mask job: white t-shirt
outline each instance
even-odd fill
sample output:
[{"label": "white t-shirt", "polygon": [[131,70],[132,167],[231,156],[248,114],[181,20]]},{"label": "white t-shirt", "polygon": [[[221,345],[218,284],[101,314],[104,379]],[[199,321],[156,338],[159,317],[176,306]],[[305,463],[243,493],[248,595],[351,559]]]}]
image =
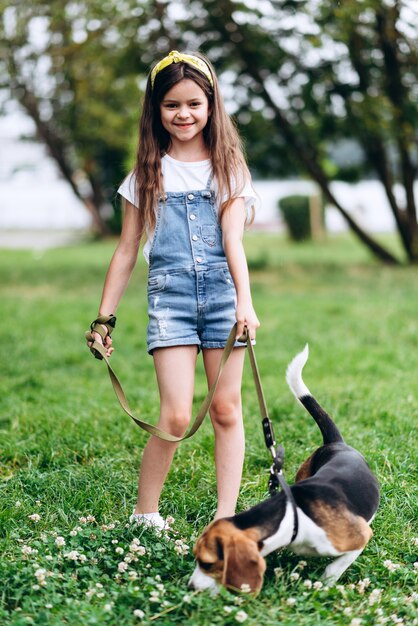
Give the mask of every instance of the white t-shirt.
[{"label": "white t-shirt", "polygon": [[[165,192],[185,192],[205,189],[212,171],[210,160],[194,162],[185,162],[174,159],[168,155],[164,155],[161,160],[164,189]],[[139,203],[136,197],[134,172],[131,172],[122,183],[118,190],[119,194],[134,205],[138,207]],[[250,212],[252,206],[256,206],[258,202],[258,198],[252,186],[250,179],[247,179],[239,196],[244,198],[246,211]],[[154,235],[154,231],[147,231],[147,240],[143,252],[145,259],[149,264],[149,253]],[[216,181],[212,181],[211,188],[216,191]]]}]

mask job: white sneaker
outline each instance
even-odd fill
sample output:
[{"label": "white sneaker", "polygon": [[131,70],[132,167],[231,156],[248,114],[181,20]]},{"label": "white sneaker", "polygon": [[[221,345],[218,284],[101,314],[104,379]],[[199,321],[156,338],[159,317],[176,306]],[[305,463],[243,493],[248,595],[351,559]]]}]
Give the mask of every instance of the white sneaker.
[{"label": "white sneaker", "polygon": [[[134,524],[143,525],[149,527],[154,528],[161,531],[166,530],[170,530],[169,522],[162,517],[159,512],[145,513],[141,514],[135,513],[135,509],[129,519],[130,524]],[[170,522],[175,521],[170,518]]]}]

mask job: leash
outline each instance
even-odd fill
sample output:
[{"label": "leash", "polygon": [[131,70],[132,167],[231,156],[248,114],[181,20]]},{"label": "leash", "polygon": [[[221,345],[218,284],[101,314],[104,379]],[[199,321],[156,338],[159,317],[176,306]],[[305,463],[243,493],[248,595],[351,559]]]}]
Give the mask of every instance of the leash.
[{"label": "leash", "polygon": [[[99,317],[90,324],[90,331],[86,331],[86,339],[93,342],[90,350],[96,359],[105,361],[113,387],[119,402],[124,411],[130,416],[137,425],[151,434],[169,442],[180,442],[191,437],[200,427],[211,405],[221,375],[227,361],[234,347],[237,327],[236,322],[231,330],[224,349],[216,378],[201,406],[189,431],[182,437],[177,437],[155,426],[135,417],[130,408],[121,384],[108,359],[105,348],[93,338],[92,332],[96,332],[104,339],[114,331],[117,318],[113,315]],[[293,542],[298,532],[298,519],[296,503],[290,488],[283,475],[282,469],[284,461],[284,449],[282,445],[277,447],[272,424],[269,417],[253,346],[247,328],[245,328],[243,336],[238,341],[247,344],[250,361],[262,419],[262,424],[265,442],[272,456],[273,462],[270,468],[270,475],[268,485],[270,496],[274,496],[280,485],[292,507],[294,520],[293,531],[291,542]]]},{"label": "leash", "polygon": [[290,543],[292,543],[297,536],[299,524],[296,503],[290,488],[285,479],[282,470],[284,462],[284,449],[282,445],[276,446],[276,441],[271,420],[269,418],[267,407],[261,383],[261,380],[256,360],[253,346],[249,337],[248,330],[245,328],[244,337],[247,344],[250,361],[257,393],[262,422],[265,443],[272,456],[273,462],[270,468],[270,474],[268,483],[268,487],[270,496],[274,496],[277,492],[279,485],[281,487],[292,507],[293,513],[293,531]]},{"label": "leash", "polygon": [[[116,319],[114,315],[110,316],[100,316],[91,323],[90,330],[85,335],[87,340],[93,342],[90,350],[97,359],[105,361],[113,387],[119,402],[124,411],[128,414],[139,427],[145,430],[152,435],[156,436],[165,441],[178,443],[191,437],[200,427],[212,403],[213,397],[217,388],[220,377],[227,361],[234,347],[236,335],[237,325],[236,323],[231,330],[224,349],[221,360],[215,380],[208,392],[201,406],[189,431],[182,437],[175,436],[151,424],[139,419],[132,413],[121,384],[109,361],[104,348],[99,342],[95,341],[92,332],[97,332],[101,336],[103,340],[114,330]],[[102,324],[107,328],[107,332],[104,331]]]}]

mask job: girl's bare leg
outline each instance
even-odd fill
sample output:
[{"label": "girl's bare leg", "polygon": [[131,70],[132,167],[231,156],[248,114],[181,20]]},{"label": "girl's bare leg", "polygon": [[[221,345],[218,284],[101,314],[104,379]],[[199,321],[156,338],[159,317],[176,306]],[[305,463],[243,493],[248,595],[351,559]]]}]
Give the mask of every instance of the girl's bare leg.
[{"label": "girl's bare leg", "polygon": [[[241,384],[245,352],[245,348],[235,348],[230,356],[221,376],[210,410],[210,414],[215,434],[215,457],[218,498],[218,504],[215,519],[228,516],[234,515],[241,481],[245,449],[245,445],[241,398]],[[208,384],[209,388],[216,377],[223,351],[222,349],[204,349],[203,356]]]},{"label": "girl's bare leg", "polygon": [[[156,349],[153,354],[160,396],[160,418],[157,426],[174,435],[179,436],[184,434],[191,419],[194,385],[194,379],[197,351],[197,346],[177,346],[168,348]],[[176,449],[178,444],[168,443],[152,435],[144,449],[140,470],[138,486],[138,500],[134,513],[149,513],[158,511],[159,498]]]}]

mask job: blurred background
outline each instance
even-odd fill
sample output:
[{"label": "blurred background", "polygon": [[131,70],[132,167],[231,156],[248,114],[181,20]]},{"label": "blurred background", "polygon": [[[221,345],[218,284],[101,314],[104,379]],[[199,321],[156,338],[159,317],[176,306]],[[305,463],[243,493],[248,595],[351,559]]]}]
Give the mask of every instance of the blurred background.
[{"label": "blurred background", "polygon": [[92,235],[96,238],[119,233],[121,216],[115,190],[133,165],[142,95],[150,67],[172,49],[205,52],[216,68],[229,113],[234,117],[245,143],[249,164],[261,202],[254,228],[282,232],[297,240],[350,230],[382,263],[418,263],[417,185],[418,143],[418,0],[169,0],[115,0],[0,2],[0,247],[44,248],[73,242]]}]

